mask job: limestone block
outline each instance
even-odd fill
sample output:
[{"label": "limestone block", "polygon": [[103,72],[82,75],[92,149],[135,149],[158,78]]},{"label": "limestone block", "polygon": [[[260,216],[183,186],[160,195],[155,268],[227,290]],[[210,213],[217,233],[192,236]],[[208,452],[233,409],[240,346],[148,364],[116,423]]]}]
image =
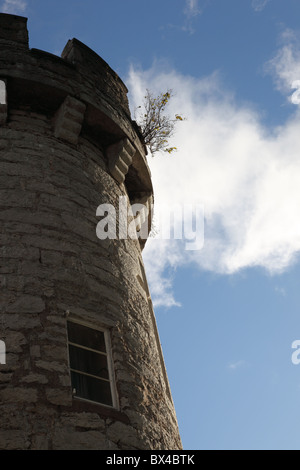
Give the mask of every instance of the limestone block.
[{"label": "limestone block", "polygon": [[6,340],[7,351],[8,351],[12,353],[22,353],[22,346],[24,346],[27,342],[27,340],[24,334],[20,332],[12,331],[10,331],[6,333],[6,337],[5,342]]},{"label": "limestone block", "polygon": [[89,430],[98,430],[105,431],[105,420],[101,419],[99,415],[95,413],[83,412],[84,413],[69,414],[63,415],[60,421],[61,425],[65,428],[76,427]]},{"label": "limestone block", "polygon": [[85,104],[78,100],[68,95],[57,112],[54,118],[54,129],[55,137],[60,138],[68,142],[73,144],[77,144],[79,136],[81,131],[82,125],[84,119],[84,115],[86,108]]},{"label": "limestone block", "polygon": [[110,146],[107,150],[107,154],[109,162],[109,170],[111,174],[119,183],[124,183],[125,177],[132,162],[133,157],[136,151],[136,150],[127,138],[126,138]]},{"label": "limestone block", "polygon": [[39,313],[45,310],[45,304],[43,300],[39,297],[28,295],[24,295],[20,297],[15,301],[15,302],[7,307],[7,312],[18,313]]},{"label": "limestone block", "polygon": [[52,389],[48,388],[47,390],[46,388],[46,396],[49,402],[56,405],[66,406],[70,406],[72,403],[72,397],[70,392],[69,394],[67,390],[59,390],[58,388]]},{"label": "limestone block", "polygon": [[97,431],[91,431],[77,432],[71,428],[56,428],[53,440],[53,448],[56,450],[106,450],[106,440],[102,433]]},{"label": "limestone block", "polygon": [[62,364],[59,363],[54,361],[50,362],[40,360],[36,362],[36,367],[42,369],[46,370],[51,371],[62,373],[67,373],[67,369],[66,365]]},{"label": "limestone block", "polygon": [[[24,329],[28,330],[40,327],[40,319],[39,315],[31,315],[27,312],[26,315],[15,313],[14,314],[10,313],[6,314],[2,313],[1,319],[3,326],[8,329],[16,329],[20,330]],[[1,308],[1,301],[0,306]]]},{"label": "limestone block", "polygon": [[38,434],[33,436],[32,441],[31,448],[29,449],[34,450],[49,450],[49,440],[47,432],[46,434],[42,434],[40,435]]},{"label": "limestone block", "polygon": [[39,258],[39,251],[38,249],[34,247],[10,246],[5,246],[1,247],[1,257],[4,259],[10,259],[8,258],[25,260],[27,259],[32,260],[38,260]]},{"label": "limestone block", "polygon": [[23,430],[22,429],[20,430],[4,430],[0,432],[0,449],[3,450],[24,450],[28,449],[30,445],[30,441],[25,439]]},{"label": "limestone block", "polygon": [[41,357],[41,350],[40,345],[31,345],[30,348],[30,356],[33,357]]},{"label": "limestone block", "polygon": [[71,387],[71,380],[70,375],[65,375],[63,376],[59,376],[59,383],[64,387]]},{"label": "limestone block", "polygon": [[108,427],[107,434],[108,439],[113,442],[117,442],[122,445],[128,446],[132,448],[143,449],[144,443],[139,439],[137,430],[130,426],[120,422],[114,422]]},{"label": "limestone block", "polygon": [[21,380],[22,383],[35,383],[46,384],[48,383],[48,379],[43,375],[39,374],[34,374],[32,373],[28,375]]},{"label": "limestone block", "polygon": [[32,403],[37,402],[37,391],[36,389],[26,388],[7,388],[5,389],[0,391],[0,399],[2,403],[14,403],[14,404],[27,402],[28,403]]}]

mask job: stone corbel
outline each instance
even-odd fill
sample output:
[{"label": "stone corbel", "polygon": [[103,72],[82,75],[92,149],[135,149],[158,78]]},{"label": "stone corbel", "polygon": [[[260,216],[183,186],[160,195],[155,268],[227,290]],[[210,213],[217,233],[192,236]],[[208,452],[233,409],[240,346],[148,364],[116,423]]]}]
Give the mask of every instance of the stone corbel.
[{"label": "stone corbel", "polygon": [[133,157],[136,152],[135,148],[130,142],[127,138],[126,138],[108,147],[107,152],[109,170],[111,174],[120,184],[124,182],[127,173],[132,162]]},{"label": "stone corbel", "polygon": [[55,137],[60,138],[68,142],[73,144],[77,144],[82,127],[82,125],[86,108],[86,105],[80,101],[68,95],[65,100],[60,107],[56,113],[53,120]]}]

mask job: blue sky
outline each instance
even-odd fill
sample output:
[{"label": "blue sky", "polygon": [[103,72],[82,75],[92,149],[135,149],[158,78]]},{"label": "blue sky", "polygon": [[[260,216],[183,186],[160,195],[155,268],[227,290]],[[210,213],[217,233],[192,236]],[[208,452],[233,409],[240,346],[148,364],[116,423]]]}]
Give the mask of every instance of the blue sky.
[{"label": "blue sky", "polygon": [[178,125],[173,143],[179,150],[171,156],[164,154],[149,157],[158,208],[163,205],[201,203],[205,211],[205,240],[202,250],[187,252],[181,242],[149,239],[144,255],[163,349],[183,443],[184,449],[300,449],[298,426],[300,415],[300,367],[291,362],[293,340],[300,339],[300,227],[299,218],[300,196],[300,107],[292,99],[294,82],[300,79],[300,0],[84,0],[7,0],[0,2],[1,10],[29,17],[30,45],[59,55],[68,39],[76,37],[93,49],[108,62],[128,86],[132,111],[140,104],[147,87],[157,93],[170,88],[175,92],[168,111],[183,114],[187,120]]}]

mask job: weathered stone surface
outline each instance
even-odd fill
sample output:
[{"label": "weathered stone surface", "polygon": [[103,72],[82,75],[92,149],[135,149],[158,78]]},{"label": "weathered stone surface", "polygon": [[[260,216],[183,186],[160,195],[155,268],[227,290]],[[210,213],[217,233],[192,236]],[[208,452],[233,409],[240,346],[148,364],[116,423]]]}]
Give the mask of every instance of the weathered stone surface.
[{"label": "weathered stone surface", "polygon": [[52,371],[62,373],[67,371],[65,364],[60,364],[62,363],[53,361],[49,362],[41,360],[37,360],[35,364],[37,368],[46,370],[47,371]]},{"label": "weathered stone surface", "polygon": [[[0,77],[5,76],[9,85],[8,118],[0,119],[0,336],[7,342],[7,363],[0,366],[0,449],[181,449],[181,444],[174,408],[169,389],[151,301],[144,277],[141,250],[145,241],[133,240],[99,240],[95,231],[99,218],[95,214],[100,204],[112,204],[117,209],[120,195],[126,198],[128,207],[133,203],[143,203],[148,209],[152,200],[152,185],[144,147],[137,130],[130,118],[125,86],[109,66],[92,51],[77,40],[68,43],[61,58],[36,50],[28,50],[26,20],[13,16],[0,14]],[[106,329],[111,349],[111,367],[116,400],[114,408],[73,398],[68,350],[67,320],[76,321],[97,329]],[[140,226],[152,219],[146,212],[140,214]]]},{"label": "weathered stone surface", "polygon": [[7,105],[5,104],[0,104],[0,126],[6,124],[7,118]]},{"label": "weathered stone surface", "polygon": [[13,403],[15,404],[37,402],[37,390],[32,388],[19,387],[17,388],[8,388],[1,390],[0,391],[0,399],[1,403]]},{"label": "weathered stone surface", "polygon": [[34,382],[42,384],[47,384],[48,382],[48,378],[47,380],[46,376],[39,374],[32,374],[34,373],[27,375],[22,379],[21,378],[21,382],[28,383],[34,383]]},{"label": "weathered stone surface", "polygon": [[0,21],[0,41],[16,42],[28,47],[28,38],[27,23],[27,19],[19,16],[5,14],[1,14]]},{"label": "weathered stone surface", "polygon": [[51,403],[55,405],[67,406],[71,406],[72,402],[72,398],[70,395],[69,390],[61,390],[57,388],[53,389],[48,389],[47,387],[46,392],[46,394],[47,400]]},{"label": "weathered stone surface", "polygon": [[105,431],[106,424],[104,420],[100,418],[98,414],[94,413],[82,412],[84,413],[79,413],[75,415],[67,414],[63,415],[60,422],[63,427],[74,427],[85,429],[96,430],[100,430]]},{"label": "weathered stone surface", "polygon": [[56,429],[53,440],[53,447],[57,450],[103,450],[107,449],[106,440],[102,432],[93,431],[77,432],[72,429],[68,430],[68,428],[64,428],[60,429]]},{"label": "weathered stone surface", "polygon": [[19,430],[6,430],[4,431],[0,430],[0,449],[3,450],[26,450],[30,448],[30,440],[24,438],[24,433],[21,429]]},{"label": "weathered stone surface", "polygon": [[123,423],[119,422],[116,422],[111,424],[108,428],[107,433],[108,438],[113,442],[118,442],[122,446],[134,449],[145,449],[146,445],[140,437],[139,439],[139,432],[134,428]]},{"label": "weathered stone surface", "polygon": [[15,301],[15,302],[10,305],[7,306],[6,311],[10,313],[39,313],[45,310],[45,304],[44,302],[40,297],[28,295],[24,295],[20,297]]},{"label": "weathered stone surface", "polygon": [[27,343],[26,335],[20,332],[10,330],[10,331],[6,332],[5,337],[5,342],[7,350],[11,353],[22,353],[24,345],[28,344]]}]

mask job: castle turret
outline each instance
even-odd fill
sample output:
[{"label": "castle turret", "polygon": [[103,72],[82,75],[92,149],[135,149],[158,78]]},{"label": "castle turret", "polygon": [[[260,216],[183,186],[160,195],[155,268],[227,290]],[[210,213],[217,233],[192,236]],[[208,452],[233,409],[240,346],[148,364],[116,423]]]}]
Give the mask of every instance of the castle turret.
[{"label": "castle turret", "polygon": [[[146,158],[146,151],[137,125],[131,120],[126,87],[114,71],[93,51],[76,39],[70,40],[59,57],[37,49],[30,49],[28,43],[27,18],[0,13],[0,293],[0,339],[5,360],[0,361],[0,449],[75,449],[181,449],[181,442],[142,259],[142,250],[147,238],[137,236],[150,227],[153,196],[151,177]],[[107,215],[111,207],[115,209],[116,218]],[[131,227],[131,236],[126,231],[125,219]],[[137,214],[132,209],[133,204],[140,204]],[[136,230],[136,237],[132,236],[132,223]],[[115,221],[115,232],[109,225]]]}]

